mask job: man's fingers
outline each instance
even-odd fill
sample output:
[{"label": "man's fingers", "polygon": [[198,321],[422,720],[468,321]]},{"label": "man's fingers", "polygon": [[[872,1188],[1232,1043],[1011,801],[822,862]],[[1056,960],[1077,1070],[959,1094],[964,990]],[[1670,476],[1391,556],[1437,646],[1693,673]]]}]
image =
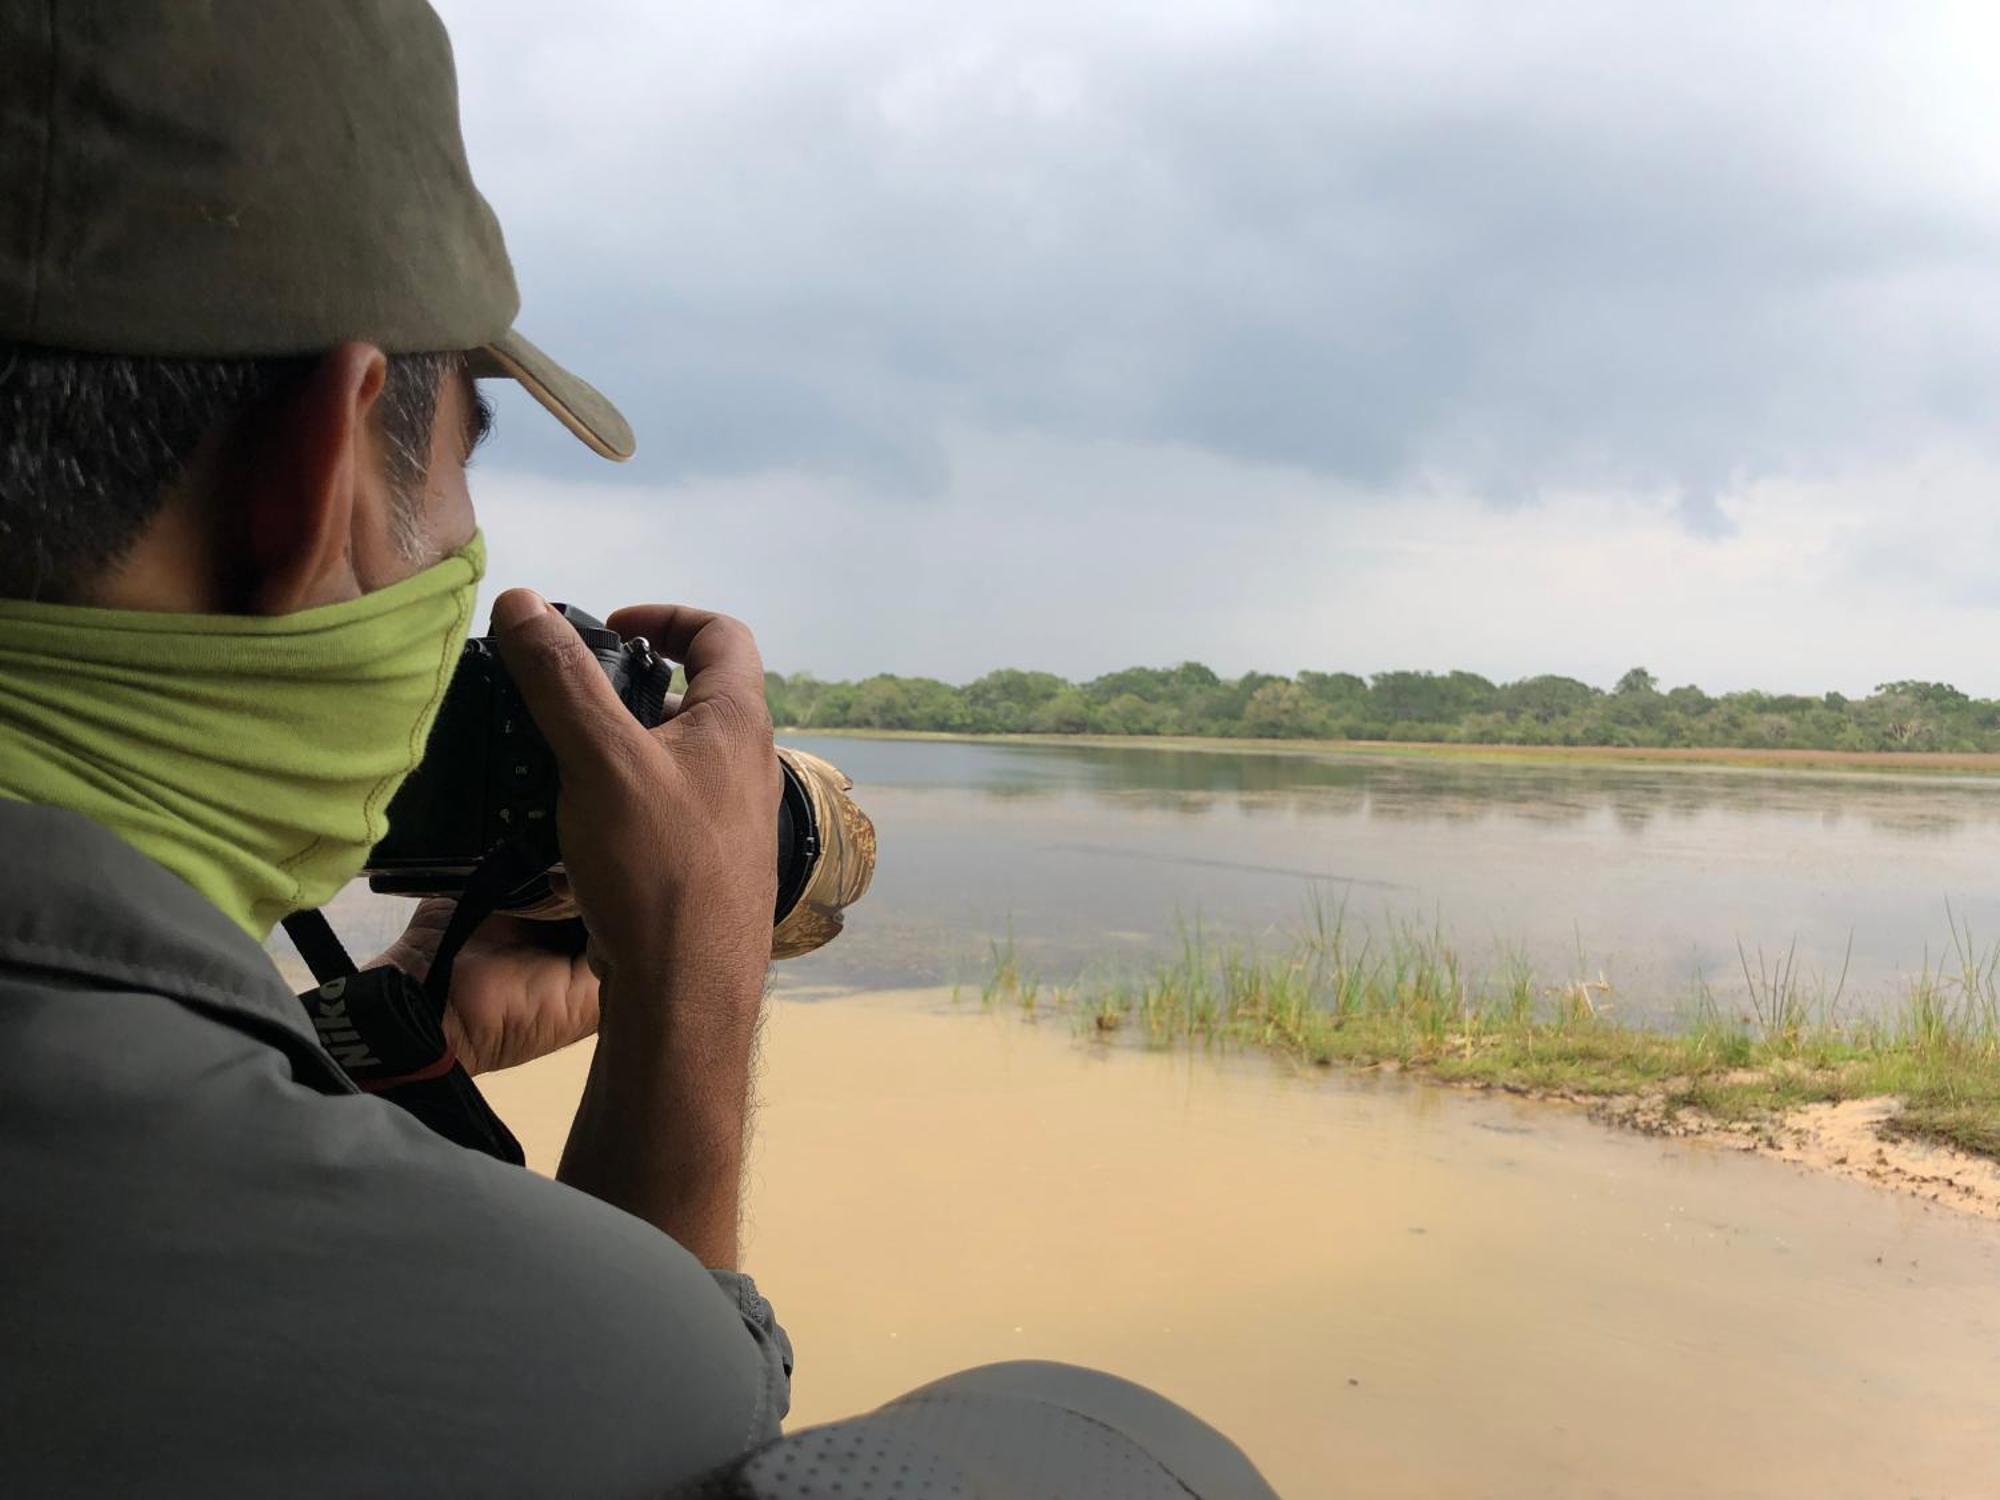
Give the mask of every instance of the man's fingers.
[{"label": "man's fingers", "polygon": [[602,667],[573,626],[530,589],[512,589],[500,595],[493,608],[492,625],[503,661],[530,713],[563,768],[601,766],[620,757],[618,747],[626,738],[644,732],[614,691]]},{"label": "man's fingers", "polygon": [[680,605],[645,605],[617,610],[606,623],[623,637],[644,636],[664,655],[683,664],[688,685],[680,708],[685,712],[715,700],[729,700],[744,708],[765,711],[764,666],[752,632],[743,623],[727,615]]}]

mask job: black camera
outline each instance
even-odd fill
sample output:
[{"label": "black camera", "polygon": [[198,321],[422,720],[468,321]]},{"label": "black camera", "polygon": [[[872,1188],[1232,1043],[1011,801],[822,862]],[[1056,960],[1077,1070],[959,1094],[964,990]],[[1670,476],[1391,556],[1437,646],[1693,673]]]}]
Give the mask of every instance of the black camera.
[{"label": "black camera", "polygon": [[[558,772],[553,753],[531,718],[500,658],[494,638],[467,641],[419,765],[393,799],[388,812],[389,832],[371,853],[364,871],[376,892],[412,896],[461,894],[470,875],[496,850],[505,850],[513,868],[532,874],[497,903],[503,910],[532,910],[550,903],[549,872],[561,862],[556,823]],[[673,667],[643,638],[625,640],[580,608],[555,606],[583,638],[623,702],[639,722],[651,728],[665,720]],[[812,876],[821,848],[812,799],[792,762],[781,759],[783,786],[776,857],[779,880],[775,920],[782,920],[796,905]]]}]

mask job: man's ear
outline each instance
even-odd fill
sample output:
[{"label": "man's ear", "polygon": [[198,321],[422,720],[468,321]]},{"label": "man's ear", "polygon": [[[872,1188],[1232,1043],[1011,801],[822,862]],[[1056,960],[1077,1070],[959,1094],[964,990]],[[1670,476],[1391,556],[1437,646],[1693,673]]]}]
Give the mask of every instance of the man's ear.
[{"label": "man's ear", "polygon": [[246,606],[251,613],[278,615],[352,599],[365,592],[354,563],[356,529],[379,521],[374,513],[390,502],[369,416],[386,380],[387,358],[375,345],[350,341],[331,350],[302,383],[258,416],[255,432],[243,446],[236,488],[248,567]]}]

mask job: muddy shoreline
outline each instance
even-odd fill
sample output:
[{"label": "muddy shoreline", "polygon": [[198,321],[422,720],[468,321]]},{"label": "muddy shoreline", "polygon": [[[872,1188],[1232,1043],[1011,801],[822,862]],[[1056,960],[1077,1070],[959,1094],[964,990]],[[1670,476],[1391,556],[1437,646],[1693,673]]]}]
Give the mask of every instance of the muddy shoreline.
[{"label": "muddy shoreline", "polygon": [[2000,1221],[2000,1162],[1939,1143],[1896,1134],[1890,1127],[1902,1108],[1901,1101],[1888,1095],[1805,1105],[1753,1120],[1725,1120],[1672,1103],[1666,1089],[1650,1089],[1610,1095],[1440,1078],[1423,1067],[1405,1067],[1392,1061],[1366,1067],[1337,1064],[1313,1071],[1402,1077],[1418,1085],[1474,1094],[1500,1095],[1578,1112],[1601,1127],[1665,1139],[1702,1141],[1716,1147],[1771,1158],[1809,1172],[1843,1178],[1988,1221]]},{"label": "muddy shoreline", "polygon": [[1892,1134],[1883,1129],[1901,1110],[1900,1100],[1880,1097],[1806,1105],[1753,1124],[1723,1121],[1686,1111],[1668,1112],[1657,1097],[1638,1096],[1588,1101],[1586,1113],[1602,1123],[1664,1137],[1700,1139],[1737,1150],[1769,1156],[1807,1170],[1861,1182],[1986,1220],[2000,1220],[2000,1163],[1940,1144]]}]

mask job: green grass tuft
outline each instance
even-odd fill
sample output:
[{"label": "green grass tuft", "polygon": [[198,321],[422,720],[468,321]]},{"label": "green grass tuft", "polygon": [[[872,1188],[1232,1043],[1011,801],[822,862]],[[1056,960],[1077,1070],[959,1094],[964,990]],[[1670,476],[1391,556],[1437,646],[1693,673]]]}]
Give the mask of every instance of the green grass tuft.
[{"label": "green grass tuft", "polygon": [[1900,1009],[1885,1019],[1848,1020],[1841,1015],[1848,959],[1831,985],[1803,969],[1793,944],[1776,956],[1738,948],[1748,992],[1747,1014],[1727,1015],[1698,975],[1682,1026],[1653,1030],[1619,1021],[1609,980],[1586,967],[1580,941],[1575,971],[1554,981],[1535,975],[1519,950],[1502,949],[1491,967],[1476,971],[1440,926],[1398,921],[1375,931],[1349,923],[1344,908],[1313,900],[1299,929],[1275,952],[1211,941],[1199,923],[1183,926],[1178,953],[1143,973],[1053,987],[1022,967],[1011,932],[994,946],[984,1005],[1065,1014],[1088,1036],[1129,1039],[1153,1049],[1255,1048],[1313,1066],[1396,1067],[1459,1083],[1581,1098],[1643,1097],[1663,1109],[1749,1124],[1809,1103],[1891,1095],[1904,1103],[1891,1129],[2000,1159],[2000,946],[1983,946],[1948,908],[1951,943],[1907,982]]}]

